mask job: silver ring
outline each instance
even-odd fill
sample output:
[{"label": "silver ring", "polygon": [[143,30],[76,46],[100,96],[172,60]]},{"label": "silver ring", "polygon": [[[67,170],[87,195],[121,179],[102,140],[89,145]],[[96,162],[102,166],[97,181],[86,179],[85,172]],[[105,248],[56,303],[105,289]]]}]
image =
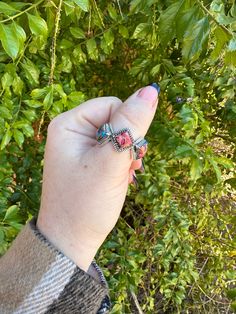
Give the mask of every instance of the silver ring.
[{"label": "silver ring", "polygon": [[105,123],[97,130],[96,134],[96,138],[99,144],[101,145],[106,143],[112,140],[112,137],[113,131],[112,127],[110,123]]},{"label": "silver ring", "polygon": [[147,151],[148,142],[143,138],[139,138],[135,141],[129,128],[124,128],[116,132],[114,132],[112,127],[110,123],[105,123],[97,130],[96,134],[96,138],[99,144],[101,145],[107,143],[111,141],[114,148],[117,152],[121,152],[129,150],[131,151],[131,154],[134,160],[136,160],[140,159],[144,157]]}]

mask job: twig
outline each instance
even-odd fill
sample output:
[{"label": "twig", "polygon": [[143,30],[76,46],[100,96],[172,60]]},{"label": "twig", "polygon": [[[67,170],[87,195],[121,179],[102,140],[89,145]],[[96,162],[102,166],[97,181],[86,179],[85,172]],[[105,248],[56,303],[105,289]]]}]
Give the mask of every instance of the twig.
[{"label": "twig", "polygon": [[200,290],[207,298],[213,302],[217,303],[218,304],[228,305],[231,303],[227,302],[222,302],[214,299],[207,295],[205,291],[197,284],[197,285]]},{"label": "twig", "polygon": [[[207,257],[200,270],[199,275],[200,276],[203,271],[203,270],[209,259],[209,257]],[[191,287],[188,293],[188,297],[189,296],[192,290],[196,283],[194,283]]]},{"label": "twig", "polygon": [[105,28],[105,27],[102,17],[100,13],[97,5],[96,0],[93,0],[95,7],[96,10],[100,20],[103,27]]},{"label": "twig", "polygon": [[232,37],[233,37],[233,36],[232,32],[223,25],[219,23],[213,15],[204,5],[200,0],[197,0],[197,2],[200,6],[202,10],[206,13],[207,13],[207,14],[215,23],[216,24],[221,28],[223,29],[225,33],[226,33]]},{"label": "twig", "polygon": [[18,17],[32,9],[36,7],[43,2],[45,1],[43,0],[41,0],[31,6],[15,15],[8,18],[0,21],[0,23],[8,22],[9,21],[13,20]]},{"label": "twig", "polygon": [[52,41],[51,52],[52,50],[51,59],[51,64],[49,80],[48,84],[51,85],[53,84],[54,74],[56,62],[56,48],[57,38],[59,31],[59,25],[61,14],[61,9],[63,0],[60,0],[57,10],[56,16],[55,19],[55,26],[54,33]]},{"label": "twig", "polygon": [[141,308],[139,303],[137,297],[134,292],[130,291],[132,297],[134,302],[139,314],[144,314],[144,313]]},{"label": "twig", "polygon": [[120,14],[122,18],[124,17],[121,9],[120,2],[119,0],[116,0],[119,10]]}]

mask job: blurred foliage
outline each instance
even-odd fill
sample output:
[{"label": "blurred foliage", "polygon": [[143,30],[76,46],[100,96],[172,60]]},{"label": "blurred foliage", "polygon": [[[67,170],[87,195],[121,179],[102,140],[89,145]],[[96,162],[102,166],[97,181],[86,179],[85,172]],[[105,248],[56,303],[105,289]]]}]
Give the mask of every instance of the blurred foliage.
[{"label": "blurred foliage", "polygon": [[236,198],[235,155],[236,133],[236,4],[234,0],[146,0],[119,1],[71,0],[7,1],[0,1],[0,228],[0,254],[4,253],[25,222],[38,213],[40,198],[44,148],[48,123],[55,116],[78,105],[87,99],[107,95],[114,95],[124,99],[138,88],[155,81],[160,83],[162,91],[160,96],[159,109],[148,135],[150,149],[146,161],[146,172],[139,175],[139,190],[130,189],[121,219],[98,255],[99,264],[106,266],[105,271],[110,287],[113,304],[112,313],[143,313],[231,313],[236,307],[235,283],[236,279],[235,259],[236,255],[235,212]]}]

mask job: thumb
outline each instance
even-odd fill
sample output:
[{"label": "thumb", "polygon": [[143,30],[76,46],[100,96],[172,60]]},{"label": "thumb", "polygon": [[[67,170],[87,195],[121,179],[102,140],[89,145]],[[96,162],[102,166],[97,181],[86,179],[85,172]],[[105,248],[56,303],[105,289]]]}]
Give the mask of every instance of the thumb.
[{"label": "thumb", "polygon": [[[113,128],[115,133],[123,128],[129,128],[134,140],[145,136],[147,132],[154,117],[156,110],[158,102],[158,96],[160,91],[160,87],[155,83],[151,84],[138,90],[128,98],[125,102],[121,104],[118,108],[111,116],[110,122]],[[119,155],[125,155],[130,156],[129,152],[122,152],[124,153]]]}]

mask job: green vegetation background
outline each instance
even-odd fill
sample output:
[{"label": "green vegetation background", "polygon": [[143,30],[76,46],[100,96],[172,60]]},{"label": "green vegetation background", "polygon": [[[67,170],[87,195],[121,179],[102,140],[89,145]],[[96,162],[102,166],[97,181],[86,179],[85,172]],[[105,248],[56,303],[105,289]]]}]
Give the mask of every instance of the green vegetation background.
[{"label": "green vegetation background", "polygon": [[155,81],[161,84],[160,106],[148,135],[149,152],[146,158],[146,172],[138,177],[140,185],[138,190],[130,189],[121,219],[98,255],[98,262],[103,266],[110,287],[114,313],[207,313],[232,313],[236,306],[236,270],[235,265],[236,249],[235,218],[236,192],[235,164],[236,122],[236,5],[234,0],[223,1],[177,0],[115,0],[111,1],[95,0],[42,0],[30,1],[0,1],[0,209],[0,254],[4,253],[27,220],[38,213],[41,190],[44,148],[48,123],[55,116],[78,105],[86,99],[107,95],[113,95],[123,99],[140,87]]}]

